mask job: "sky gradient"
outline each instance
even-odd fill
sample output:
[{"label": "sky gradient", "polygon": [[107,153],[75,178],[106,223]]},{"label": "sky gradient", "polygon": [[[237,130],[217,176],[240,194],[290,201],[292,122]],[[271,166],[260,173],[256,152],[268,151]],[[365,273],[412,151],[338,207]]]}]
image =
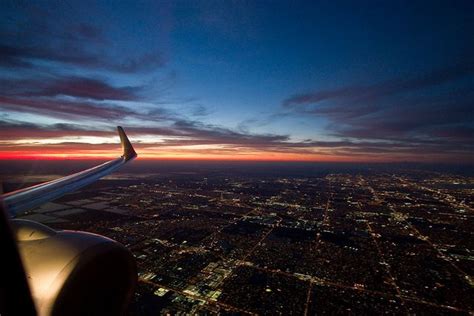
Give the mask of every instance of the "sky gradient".
[{"label": "sky gradient", "polygon": [[66,2],[62,1],[0,1],[0,159],[75,159],[116,157],[118,149],[115,125],[124,126],[141,159],[274,160],[368,162],[375,161],[411,161],[472,163],[474,150],[474,1],[310,1],[306,2],[250,1],[97,1]]}]

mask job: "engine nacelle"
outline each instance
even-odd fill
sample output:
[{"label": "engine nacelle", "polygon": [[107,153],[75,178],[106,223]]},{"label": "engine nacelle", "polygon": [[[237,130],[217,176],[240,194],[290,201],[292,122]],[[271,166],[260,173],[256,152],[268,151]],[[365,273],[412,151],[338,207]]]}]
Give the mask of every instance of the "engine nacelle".
[{"label": "engine nacelle", "polygon": [[118,242],[102,236],[90,233],[74,231],[56,231],[42,224],[25,220],[11,220],[12,226],[15,231],[19,250],[38,315],[117,315],[124,314],[132,296],[137,279],[135,260],[131,252]]}]

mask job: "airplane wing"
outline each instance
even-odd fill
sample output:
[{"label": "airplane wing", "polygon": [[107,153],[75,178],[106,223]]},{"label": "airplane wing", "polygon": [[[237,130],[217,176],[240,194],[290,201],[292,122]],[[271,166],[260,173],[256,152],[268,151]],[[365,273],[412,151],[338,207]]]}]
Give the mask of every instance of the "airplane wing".
[{"label": "airplane wing", "polygon": [[20,215],[27,211],[39,206],[45,203],[56,199],[67,193],[74,191],[91,183],[106,175],[110,174],[129,161],[135,158],[137,155],[126,135],[122,127],[117,127],[120,138],[123,152],[121,157],[71,175],[15,191],[4,194],[0,197],[3,201],[6,209],[11,217],[15,217]]}]

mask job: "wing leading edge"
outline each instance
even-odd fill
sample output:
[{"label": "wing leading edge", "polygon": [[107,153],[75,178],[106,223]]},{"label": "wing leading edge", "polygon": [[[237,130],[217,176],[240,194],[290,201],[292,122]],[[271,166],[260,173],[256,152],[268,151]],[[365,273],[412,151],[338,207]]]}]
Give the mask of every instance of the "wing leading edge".
[{"label": "wing leading edge", "polygon": [[74,191],[91,183],[106,175],[110,174],[129,161],[137,157],[137,155],[132,145],[128,139],[122,127],[117,127],[120,138],[123,152],[121,157],[71,175],[15,191],[4,194],[1,197],[8,212],[11,217],[15,217],[20,215],[27,211],[60,197],[67,193]]}]

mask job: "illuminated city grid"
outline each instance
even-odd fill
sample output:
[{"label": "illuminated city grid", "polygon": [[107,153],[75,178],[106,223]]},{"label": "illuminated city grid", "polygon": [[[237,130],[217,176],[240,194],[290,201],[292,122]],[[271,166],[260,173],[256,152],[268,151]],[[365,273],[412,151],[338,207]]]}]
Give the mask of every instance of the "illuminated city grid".
[{"label": "illuminated city grid", "polygon": [[200,173],[173,173],[157,175],[133,175],[107,179],[83,191],[65,197],[30,213],[25,218],[41,221],[53,227],[86,230],[107,236],[125,244],[136,256],[139,272],[139,282],[130,311],[132,315],[189,313],[212,314],[287,314],[305,315],[343,313],[406,314],[469,314],[474,312],[474,255],[473,234],[474,178],[434,173],[412,171],[395,173],[334,174],[306,177],[262,177]]}]

